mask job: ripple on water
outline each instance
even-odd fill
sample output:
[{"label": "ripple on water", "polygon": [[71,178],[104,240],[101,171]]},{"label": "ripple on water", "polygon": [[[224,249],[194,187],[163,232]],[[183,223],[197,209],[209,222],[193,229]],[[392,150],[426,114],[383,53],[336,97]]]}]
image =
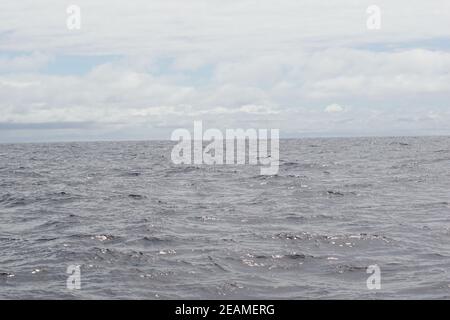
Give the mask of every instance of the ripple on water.
[{"label": "ripple on water", "polygon": [[450,269],[449,248],[450,222],[448,214],[450,199],[448,195],[450,164],[448,157],[450,138],[443,137],[409,138],[366,138],[281,140],[280,145],[280,172],[274,177],[258,175],[259,168],[254,166],[216,166],[174,165],[170,163],[172,142],[126,142],[2,145],[0,149],[0,241],[2,252],[0,256],[0,296],[25,298],[39,292],[39,298],[66,298],[67,265],[82,265],[82,280],[87,283],[75,298],[159,297],[206,298],[360,298],[366,286],[368,264],[378,264],[389,281],[389,292],[379,291],[376,296],[421,299],[448,296],[448,282],[443,275]]}]

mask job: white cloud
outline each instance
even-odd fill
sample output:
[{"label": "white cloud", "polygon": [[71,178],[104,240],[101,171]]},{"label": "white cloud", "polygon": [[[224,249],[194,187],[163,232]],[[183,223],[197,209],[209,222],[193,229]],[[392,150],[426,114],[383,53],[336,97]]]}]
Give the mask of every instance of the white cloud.
[{"label": "white cloud", "polygon": [[345,109],[341,106],[337,104],[331,104],[326,107],[324,111],[328,113],[336,113],[343,112]]},{"label": "white cloud", "polygon": [[[115,125],[120,124],[122,128],[132,127],[138,124],[148,124],[149,128],[160,126],[177,127],[197,118],[214,121],[220,119],[230,127],[242,127],[242,121],[265,127],[272,124],[290,132],[319,132],[333,128],[337,132],[364,132],[368,127],[362,124],[369,117],[380,119],[380,130],[398,127],[395,119],[414,111],[418,119],[440,120],[427,116],[434,104],[436,111],[445,107],[450,98],[450,53],[425,50],[406,50],[399,52],[374,52],[352,49],[327,49],[301,53],[283,56],[271,55],[254,60],[226,61],[212,65],[211,78],[204,84],[189,83],[189,71],[176,70],[169,74],[159,74],[129,63],[127,59],[101,65],[84,75],[63,76],[34,73],[19,73],[0,76],[1,113],[0,122],[22,123],[81,122]],[[151,135],[152,131],[147,128],[141,134]],[[323,112],[335,116],[329,119],[323,116]],[[410,67],[400,61],[408,60]],[[379,111],[377,115],[369,114],[373,111]],[[362,108],[367,112],[355,112]],[[352,105],[350,111],[345,105]]]},{"label": "white cloud", "polygon": [[[212,0],[136,0],[128,3],[101,1],[78,0],[77,5],[81,6],[82,26],[80,32],[72,32],[66,29],[66,8],[73,2],[68,0],[25,0],[19,1],[5,0],[1,2],[0,19],[0,30],[14,30],[13,35],[5,36],[0,45],[0,49],[28,51],[41,50],[70,51],[74,54],[80,53],[91,54],[107,53],[130,54],[176,54],[182,59],[188,55],[200,56],[204,59],[266,54],[272,52],[286,53],[306,46],[325,47],[337,44],[362,43],[387,40],[396,41],[416,38],[448,36],[450,4],[447,0],[433,0],[425,2],[421,0],[378,0],[377,5],[382,9],[382,29],[377,33],[370,33],[366,28],[366,8],[373,3],[368,0],[357,1],[321,2],[313,0],[281,0],[274,4],[272,0],[232,0],[228,1]],[[198,59],[190,59],[189,64],[198,63]]]},{"label": "white cloud", "polygon": [[36,71],[40,69],[48,64],[51,58],[49,55],[44,54],[37,52],[30,54],[23,54],[11,57],[2,57],[0,54],[0,73],[13,72],[25,72]]}]

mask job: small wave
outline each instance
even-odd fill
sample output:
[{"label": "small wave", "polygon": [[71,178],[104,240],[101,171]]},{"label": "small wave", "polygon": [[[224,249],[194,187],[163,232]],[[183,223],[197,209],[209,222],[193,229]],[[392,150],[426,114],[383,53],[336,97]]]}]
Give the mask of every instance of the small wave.
[{"label": "small wave", "polygon": [[348,264],[340,264],[334,267],[334,268],[336,272],[341,274],[349,272],[357,272],[362,271],[367,269],[367,266],[354,265]]},{"label": "small wave", "polygon": [[112,235],[104,234],[100,234],[102,235],[97,235],[91,236],[92,241],[93,240],[96,240],[101,242],[110,241],[116,239],[117,237]]},{"label": "small wave", "polygon": [[344,193],[343,193],[339,191],[328,190],[327,193],[328,195],[339,196],[344,196]]},{"label": "small wave", "polygon": [[156,244],[164,243],[168,243],[172,242],[172,240],[164,237],[150,236],[146,236],[141,239],[142,240],[147,243]]},{"label": "small wave", "polygon": [[295,260],[300,259],[313,258],[313,256],[309,255],[295,253],[291,253],[291,254],[284,255],[283,258],[285,258]]},{"label": "small wave", "polygon": [[299,166],[300,164],[296,162],[284,162],[280,165],[288,167],[295,166]]},{"label": "small wave", "polygon": [[170,169],[166,170],[166,176],[174,175],[179,174],[189,173],[200,170],[202,169],[198,166],[179,166],[181,167],[177,167]]},{"label": "small wave", "polygon": [[124,173],[123,176],[136,177],[138,177],[142,175],[142,173],[138,172],[126,172],[128,173]]},{"label": "small wave", "polygon": [[22,197],[15,196],[9,193],[0,196],[0,204],[2,204],[6,207],[8,208],[12,208],[20,206],[25,206],[33,202],[33,200]]},{"label": "small wave", "polygon": [[425,202],[413,204],[414,209],[415,208],[428,209],[443,207],[449,207],[449,202],[445,201],[441,201],[437,202]]},{"label": "small wave", "polygon": [[66,223],[61,221],[53,220],[54,221],[49,221],[45,222],[38,226],[39,229],[55,229],[62,228]]},{"label": "small wave", "polygon": [[384,236],[376,234],[371,234],[362,233],[358,234],[326,236],[326,242],[332,245],[336,245],[342,247],[353,247],[357,244],[362,242],[371,241],[381,241],[385,243],[389,243],[393,241],[392,240]]},{"label": "small wave", "polygon": [[148,263],[149,259],[142,251],[131,250],[121,251],[116,249],[110,248],[102,248],[94,247],[93,250],[93,259],[96,260],[105,261],[108,263],[120,262],[125,263],[130,263],[132,264],[141,262],[144,263]]},{"label": "small wave", "polygon": [[328,196],[339,197],[343,197],[347,195],[351,195],[356,196],[359,194],[353,191],[347,192],[346,192],[331,190],[327,190],[326,193]]},{"label": "small wave", "polygon": [[147,197],[145,197],[145,196],[137,194],[129,194],[128,197],[135,200],[141,200]]},{"label": "small wave", "polygon": [[[286,233],[282,232],[284,233],[278,233],[271,237],[273,239],[292,240],[311,240],[317,237],[317,236],[311,234],[306,232],[299,233],[297,234],[290,233]],[[325,236],[320,236],[325,238],[327,237]]]},{"label": "small wave", "polygon": [[198,216],[194,217],[195,220],[199,220],[203,222],[210,221],[214,221],[219,220],[215,217],[207,216]]},{"label": "small wave", "polygon": [[18,241],[22,241],[23,239],[11,237],[0,237],[0,241],[11,242]]},{"label": "small wave", "polygon": [[41,242],[49,242],[59,239],[55,237],[52,238],[42,238],[36,239],[36,241]]},{"label": "small wave", "polygon": [[309,215],[303,215],[289,214],[291,215],[287,215],[286,218],[287,220],[302,221],[322,220],[335,220],[342,219],[345,217],[341,216],[335,216],[323,214]]},{"label": "small wave", "polygon": [[269,237],[274,240],[279,239],[279,240],[296,241],[317,241],[322,243],[326,243],[334,245],[353,246],[354,242],[361,241],[382,241],[386,243],[392,242],[392,240],[382,235],[361,233],[359,234],[332,235],[312,234],[307,232],[297,233],[278,233]]},{"label": "small wave", "polygon": [[409,146],[411,145],[405,142],[392,142],[388,145],[394,145],[405,146]]},{"label": "small wave", "polygon": [[316,259],[315,256],[302,253],[292,252],[286,254],[258,255],[251,254],[249,253],[241,257],[241,262],[245,265],[252,267],[265,267],[269,269],[277,268],[288,269],[296,268],[300,265],[302,265],[307,262],[311,259]]},{"label": "small wave", "polygon": [[209,255],[208,256],[208,260],[210,260],[212,264],[222,271],[227,272],[228,270],[214,259],[214,258]]},{"label": "small wave", "polygon": [[348,183],[350,184],[345,184],[344,187],[349,188],[368,188],[373,187],[373,184],[371,183]]},{"label": "small wave", "polygon": [[8,272],[0,272],[0,279],[3,278],[11,278],[15,277],[15,274]]}]

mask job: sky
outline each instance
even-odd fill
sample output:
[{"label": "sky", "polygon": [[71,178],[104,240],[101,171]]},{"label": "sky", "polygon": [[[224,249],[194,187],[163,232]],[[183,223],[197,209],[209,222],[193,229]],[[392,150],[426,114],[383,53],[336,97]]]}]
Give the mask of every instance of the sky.
[{"label": "sky", "polygon": [[[137,0],[130,1],[96,0],[1,0],[0,5],[0,142],[19,142],[170,139],[171,133],[178,128],[192,129],[194,121],[202,119],[204,128],[280,129],[280,136],[287,138],[301,137],[443,135],[450,135],[450,0],[342,0],[328,1],[306,0]],[[66,11],[71,4],[80,7],[81,29],[68,29],[67,20],[72,15]],[[373,30],[366,26],[371,15],[366,8],[375,4],[380,10],[380,28]]]}]

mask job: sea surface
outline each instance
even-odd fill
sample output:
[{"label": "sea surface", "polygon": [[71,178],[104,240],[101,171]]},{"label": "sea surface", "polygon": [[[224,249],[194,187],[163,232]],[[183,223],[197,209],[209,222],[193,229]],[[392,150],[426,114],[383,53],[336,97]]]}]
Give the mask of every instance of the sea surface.
[{"label": "sea surface", "polygon": [[[0,299],[11,299],[344,299],[450,299],[450,137],[350,138],[282,140],[280,144],[280,170],[277,176],[260,176],[259,166],[207,165],[173,165],[170,158],[173,142],[107,142],[0,145]],[[69,290],[66,285],[68,277],[67,268],[72,265],[80,265],[81,290]],[[382,288],[369,290],[366,283],[369,275],[366,271],[369,265],[379,265]]]}]

